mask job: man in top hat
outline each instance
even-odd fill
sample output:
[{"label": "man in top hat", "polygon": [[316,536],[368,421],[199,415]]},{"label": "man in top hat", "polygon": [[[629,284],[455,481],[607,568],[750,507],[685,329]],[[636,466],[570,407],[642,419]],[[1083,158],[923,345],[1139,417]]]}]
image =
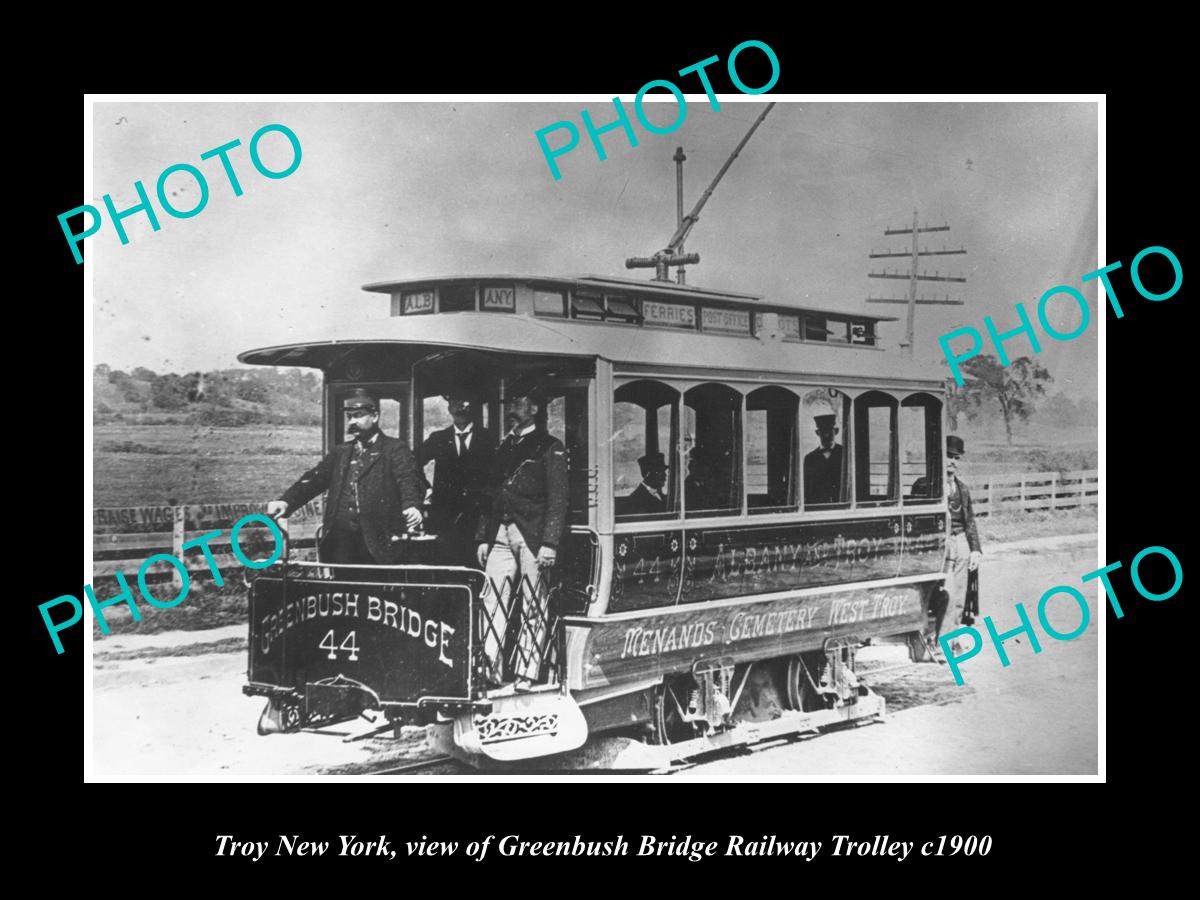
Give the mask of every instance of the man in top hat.
[{"label": "man in top hat", "polygon": [[943,570],[946,575],[945,588],[948,598],[945,609],[935,610],[935,638],[960,627],[966,598],[968,574],[978,568],[982,555],[970,494],[966,484],[957,478],[959,462],[965,451],[964,441],[956,435],[949,435],[946,440],[946,458],[945,463],[947,500],[950,514],[950,534],[947,540],[947,554]]},{"label": "man in top hat", "polygon": [[420,505],[423,494],[415,459],[403,440],[384,435],[379,428],[379,401],[365,390],[356,389],[342,401],[348,440],[335,447],[317,466],[305,473],[276,500],[268,502],[267,513],[276,517],[285,515],[327,490],[322,534],[317,556],[322,562],[357,564],[396,564],[403,561],[401,536],[422,523]]},{"label": "man in top hat", "polygon": [[668,468],[663,452],[647,453],[637,460],[643,480],[636,489],[623,499],[621,513],[631,515],[647,515],[667,512],[667,498],[664,492]]},{"label": "man in top hat", "polygon": [[514,667],[514,690],[527,691],[539,677],[548,634],[548,584],[542,572],[554,566],[568,518],[568,481],[566,452],[562,443],[537,425],[537,418],[546,401],[535,381],[526,380],[513,386],[509,394],[510,411],[516,416],[515,426],[495,453],[493,468],[494,495],[490,507],[481,515],[476,533],[478,561],[487,574],[482,599],[486,621],[482,623],[490,680],[495,687],[504,682],[502,648],[513,598],[513,585],[520,585],[522,610],[517,651]]},{"label": "man in top hat", "polygon": [[843,447],[835,441],[838,431],[835,414],[814,415],[817,435],[820,441],[820,446],[807,454],[804,459],[804,501],[806,506],[842,502]]},{"label": "man in top hat", "polygon": [[452,426],[432,432],[422,445],[417,458],[422,471],[430,460],[434,462],[430,518],[427,530],[438,536],[442,560],[449,565],[469,566],[474,564],[475,533],[486,498],[495,444],[493,434],[478,422],[479,402],[463,390],[446,397],[452,421]]}]

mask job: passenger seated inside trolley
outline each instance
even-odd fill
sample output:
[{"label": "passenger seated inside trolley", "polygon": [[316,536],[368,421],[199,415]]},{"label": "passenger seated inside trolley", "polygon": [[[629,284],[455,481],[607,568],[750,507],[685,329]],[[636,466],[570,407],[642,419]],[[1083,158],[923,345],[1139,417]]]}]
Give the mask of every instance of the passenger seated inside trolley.
[{"label": "passenger seated inside trolley", "polygon": [[662,452],[646,453],[637,460],[642,476],[642,481],[634,491],[626,497],[622,498],[621,514],[632,515],[651,515],[660,514],[667,511],[667,497],[664,492],[669,468]]}]

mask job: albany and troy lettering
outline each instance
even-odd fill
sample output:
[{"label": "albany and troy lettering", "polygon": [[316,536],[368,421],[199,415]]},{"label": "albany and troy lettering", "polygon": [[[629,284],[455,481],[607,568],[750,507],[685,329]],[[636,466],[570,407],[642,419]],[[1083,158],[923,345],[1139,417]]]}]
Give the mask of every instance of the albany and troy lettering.
[{"label": "albany and troy lettering", "polygon": [[258,630],[261,650],[265,653],[289,629],[296,625],[314,619],[329,617],[363,618],[369,622],[377,622],[415,639],[422,639],[427,646],[439,650],[439,661],[453,669],[453,661],[447,654],[447,647],[456,629],[445,622],[430,618],[423,618],[419,611],[390,600],[359,592],[330,592],[318,591],[289,602],[284,609],[268,614],[260,619]]},{"label": "albany and troy lettering", "polygon": [[864,538],[857,540],[838,535],[833,539],[818,539],[796,544],[784,543],[744,548],[730,547],[723,543],[718,545],[709,582],[753,575],[766,572],[795,571],[806,568],[823,567],[838,568],[842,566],[893,555],[900,549],[897,542],[887,538]]}]

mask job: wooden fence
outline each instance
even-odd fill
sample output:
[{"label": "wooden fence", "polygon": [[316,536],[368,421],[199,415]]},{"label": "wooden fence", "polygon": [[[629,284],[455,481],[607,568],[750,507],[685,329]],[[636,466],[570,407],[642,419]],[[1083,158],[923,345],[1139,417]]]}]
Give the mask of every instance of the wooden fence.
[{"label": "wooden fence", "polygon": [[969,487],[976,516],[998,515],[1036,511],[1056,511],[1097,505],[1099,497],[1098,470],[1078,470],[1064,472],[1010,473],[971,476],[965,480]]},{"label": "wooden fence", "polygon": [[[191,504],[179,506],[105,508],[94,508],[93,577],[113,576],[118,570],[130,577],[135,576],[143,561],[154,554],[169,554],[183,561],[189,573],[209,572],[209,565],[200,546],[184,550],[184,544],[218,529],[222,533],[207,543],[215,564],[226,578],[237,577],[243,566],[234,555],[231,545],[231,528],[243,516],[254,513],[265,514],[266,503],[227,503],[223,504]],[[292,550],[313,548],[323,512],[323,500],[316,500],[293,512],[288,521],[288,538]],[[251,522],[242,527],[238,538],[243,554],[252,559],[271,554],[274,544],[271,534],[263,523]],[[157,561],[146,569],[147,575],[171,575],[178,579],[176,566],[166,561]],[[164,524],[171,530],[161,530]],[[132,530],[154,528],[159,530]]]},{"label": "wooden fence", "polygon": [[[230,530],[236,521],[249,513],[265,513],[265,503],[230,503],[148,507],[98,508],[94,510],[93,577],[113,576],[118,569],[133,577],[145,559],[155,554],[170,554],[183,561],[190,573],[208,572],[209,566],[199,546],[184,550],[185,543],[218,529],[222,533],[208,544],[216,564],[228,578],[237,576],[243,566],[232,553]],[[974,475],[968,480],[977,517],[1036,511],[1056,511],[1097,505],[1099,491],[1097,470]],[[322,517],[323,500],[316,500],[289,516],[289,540],[292,550],[312,549]],[[273,544],[265,526],[250,523],[239,533],[239,546],[252,559],[270,553]],[[173,564],[160,560],[146,569],[148,575],[176,575]]]}]

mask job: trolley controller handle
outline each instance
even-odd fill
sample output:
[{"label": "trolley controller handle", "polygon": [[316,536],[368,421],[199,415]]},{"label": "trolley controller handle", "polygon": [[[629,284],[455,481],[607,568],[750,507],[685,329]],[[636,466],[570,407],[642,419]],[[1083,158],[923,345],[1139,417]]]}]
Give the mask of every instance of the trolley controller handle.
[{"label": "trolley controller handle", "polygon": [[[281,559],[285,566],[289,562],[290,554],[290,538],[288,517],[286,512],[269,516],[277,525],[282,536],[283,542],[283,546]],[[318,544],[320,536],[318,533]]]}]

